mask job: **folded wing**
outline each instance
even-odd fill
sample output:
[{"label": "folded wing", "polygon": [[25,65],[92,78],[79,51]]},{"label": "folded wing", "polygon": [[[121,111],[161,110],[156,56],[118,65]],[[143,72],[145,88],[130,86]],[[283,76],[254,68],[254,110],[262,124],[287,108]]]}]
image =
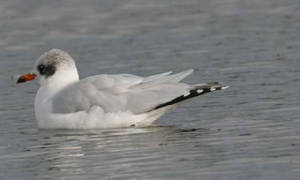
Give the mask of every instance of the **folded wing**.
[{"label": "folded wing", "polygon": [[57,113],[66,113],[82,111],[89,111],[90,108],[94,106],[99,106],[106,112],[129,111],[137,114],[147,112],[180,96],[188,94],[193,86],[179,82],[194,71],[192,69],[175,74],[171,74],[171,72],[154,75],[147,77],[142,77],[128,74],[110,75],[102,75],[92,76],[82,80],[68,87],[56,95],[53,99],[53,111]]}]

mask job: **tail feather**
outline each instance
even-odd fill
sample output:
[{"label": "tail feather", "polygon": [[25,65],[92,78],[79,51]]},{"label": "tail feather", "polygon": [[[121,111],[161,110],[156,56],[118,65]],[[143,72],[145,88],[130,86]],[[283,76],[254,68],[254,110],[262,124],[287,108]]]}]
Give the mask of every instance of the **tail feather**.
[{"label": "tail feather", "polygon": [[214,91],[218,90],[222,90],[227,88],[230,86],[223,86],[221,85],[217,82],[211,82],[213,83],[200,84],[194,85],[189,91],[189,93],[182,95],[170,101],[159,105],[154,108],[153,110],[156,110],[167,106],[174,105],[176,104],[192,98],[198,96]]},{"label": "tail feather", "polygon": [[192,69],[188,69],[188,70],[175,74],[169,76],[169,78],[168,82],[171,83],[175,83],[179,82],[188,76],[193,73],[194,70]]},{"label": "tail feather", "polygon": [[145,80],[141,83],[131,87],[132,88],[138,87],[143,89],[148,88],[154,86],[158,84],[169,83],[177,83],[184,79],[185,78],[192,73],[193,73],[193,69],[188,69],[188,70],[174,74],[171,74],[171,72],[164,73],[150,76],[145,78]]}]

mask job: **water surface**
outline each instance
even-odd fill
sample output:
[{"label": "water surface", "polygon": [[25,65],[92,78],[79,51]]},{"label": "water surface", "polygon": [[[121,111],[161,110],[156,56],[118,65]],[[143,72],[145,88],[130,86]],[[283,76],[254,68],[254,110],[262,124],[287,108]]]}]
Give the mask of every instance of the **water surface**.
[{"label": "water surface", "polygon": [[[98,1],[94,0],[64,0],[59,2],[32,0],[0,1],[0,116],[0,178],[28,179],[49,178],[107,178],[191,178],[214,179],[292,179],[299,178],[299,2],[295,0],[253,0],[249,1],[231,0],[167,0],[163,1],[147,0]],[[38,84],[34,82],[20,85],[14,83],[12,76],[30,71],[35,60],[45,51],[52,48],[60,48],[69,52],[77,62],[81,77],[102,73],[130,73],[144,76],[172,70],[176,72],[191,68],[195,69],[194,74],[185,81],[189,83],[198,83],[212,81],[220,81],[232,87],[224,91],[219,91],[196,99],[179,107],[158,120],[155,127],[145,128],[111,129],[83,131],[37,130],[33,109],[34,96],[38,88]]]}]

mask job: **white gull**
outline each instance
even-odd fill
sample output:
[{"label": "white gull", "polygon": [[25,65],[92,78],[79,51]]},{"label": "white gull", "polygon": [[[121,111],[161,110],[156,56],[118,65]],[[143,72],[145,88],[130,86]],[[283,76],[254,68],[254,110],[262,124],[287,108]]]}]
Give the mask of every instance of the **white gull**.
[{"label": "white gull", "polygon": [[192,85],[180,82],[194,71],[191,69],[175,74],[170,72],[144,77],[128,74],[120,74],[114,75],[104,74],[92,76],[79,80],[79,76],[76,67],[75,62],[69,54],[59,49],[53,49],[41,55],[36,62],[32,73],[21,75],[16,83],[20,83],[35,79],[36,77],[40,77],[40,87],[35,98],[35,115],[39,128],[50,129],[84,129],[107,128],[132,127],[142,127],[149,126],[163,114],[182,102],[188,99],[213,91],[227,88],[220,85],[217,82]]}]

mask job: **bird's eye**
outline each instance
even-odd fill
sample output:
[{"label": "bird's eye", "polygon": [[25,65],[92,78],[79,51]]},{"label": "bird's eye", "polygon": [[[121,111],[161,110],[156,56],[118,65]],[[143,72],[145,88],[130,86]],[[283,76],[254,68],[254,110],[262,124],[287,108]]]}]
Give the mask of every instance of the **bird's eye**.
[{"label": "bird's eye", "polygon": [[42,64],[41,63],[38,67],[38,72],[39,70],[40,74],[44,74],[46,70],[46,66]]}]

